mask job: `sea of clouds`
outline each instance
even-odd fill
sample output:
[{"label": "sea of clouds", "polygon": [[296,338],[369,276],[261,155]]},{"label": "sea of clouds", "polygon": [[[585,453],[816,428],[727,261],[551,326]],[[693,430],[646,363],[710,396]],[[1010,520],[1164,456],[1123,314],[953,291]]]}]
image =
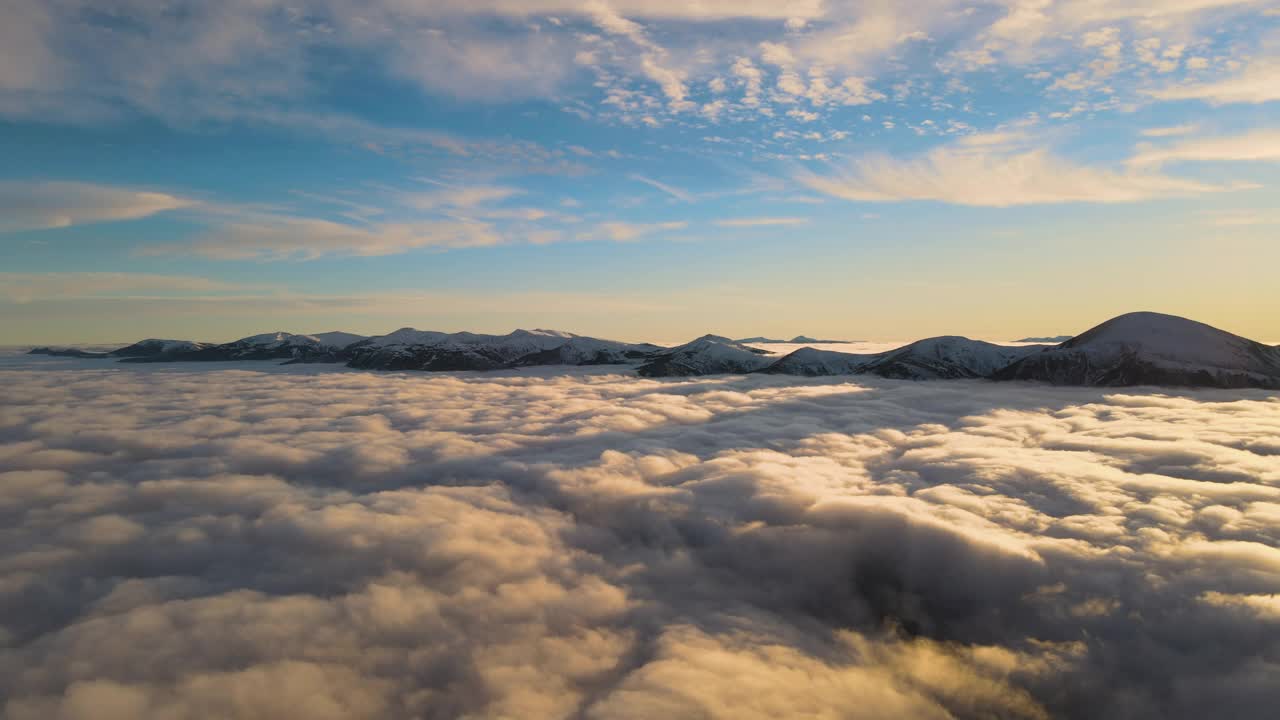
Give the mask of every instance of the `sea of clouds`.
[{"label": "sea of clouds", "polygon": [[6,719],[373,718],[1198,718],[1271,717],[1280,700],[1280,396],[1267,392],[1070,389],[1011,383],[726,377],[652,381],[609,369],[478,374],[384,374],[267,364],[130,366],[98,361],[9,358],[0,363],[0,704]]}]

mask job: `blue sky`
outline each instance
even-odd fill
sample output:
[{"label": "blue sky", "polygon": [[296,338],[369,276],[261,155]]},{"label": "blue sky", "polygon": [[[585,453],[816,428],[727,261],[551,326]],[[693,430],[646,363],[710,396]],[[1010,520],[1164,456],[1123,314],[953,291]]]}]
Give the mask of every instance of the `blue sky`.
[{"label": "blue sky", "polygon": [[676,341],[705,332],[908,339],[941,332],[996,338],[1076,332],[1117,313],[1146,308],[1184,314],[1265,340],[1280,341],[1280,242],[1280,3],[1239,0],[1000,0],[996,2],[562,0],[374,1],[357,5],[324,0],[193,2],[15,0],[0,35],[0,343],[120,341],[158,335],[217,341],[269,330],[384,332],[404,325],[443,330],[506,331],[518,326],[548,326],[624,338]]}]

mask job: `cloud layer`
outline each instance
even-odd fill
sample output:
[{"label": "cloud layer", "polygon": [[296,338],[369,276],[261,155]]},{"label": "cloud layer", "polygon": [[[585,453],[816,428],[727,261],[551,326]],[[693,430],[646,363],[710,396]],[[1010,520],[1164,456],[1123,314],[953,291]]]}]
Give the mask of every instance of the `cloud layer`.
[{"label": "cloud layer", "polygon": [[[1126,92],[1136,85],[1164,99],[1201,99],[1213,102],[1265,102],[1274,68],[1264,63],[1234,78],[1226,56],[1212,41],[1213,30],[1264,10],[1267,3],[1248,0],[1149,1],[925,0],[908,5],[872,0],[777,2],[660,2],[577,0],[408,3],[378,0],[355,7],[327,1],[231,0],[214,13],[193,2],[178,2],[179,11],[131,0],[112,13],[97,13],[87,0],[47,3],[17,0],[0,38],[0,114],[28,118],[59,110],[62,120],[96,120],[129,111],[175,120],[243,118],[271,122],[297,110],[299,100],[317,95],[316,55],[353,54],[381,75],[438,96],[483,103],[535,98],[570,103],[584,98],[596,112],[630,124],[665,123],[683,118],[738,119],[788,114],[818,117],[832,108],[882,101],[892,85],[919,81],[899,71],[929,67],[947,72],[963,87],[965,74],[980,69],[1041,67],[1055,76],[1043,85],[1052,90]],[[1178,70],[1195,72],[1188,82],[1170,86],[1166,76]],[[292,126],[314,124],[294,116]]]},{"label": "cloud layer", "polygon": [[1275,704],[1280,628],[1272,596],[1280,587],[1280,402],[1263,392],[1107,393],[1020,386],[742,378],[653,381],[617,374],[383,375],[245,364],[233,369],[126,369],[68,361],[9,361],[0,388],[0,691],[11,718],[384,717],[922,717],[1144,717],[1259,716]]}]

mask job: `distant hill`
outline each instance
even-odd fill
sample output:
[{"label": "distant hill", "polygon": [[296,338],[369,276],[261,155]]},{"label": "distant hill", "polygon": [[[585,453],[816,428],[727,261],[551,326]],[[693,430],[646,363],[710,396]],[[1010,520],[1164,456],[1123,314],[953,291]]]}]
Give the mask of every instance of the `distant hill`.
[{"label": "distant hill", "polygon": [[788,340],[780,339],[773,339],[765,337],[758,337],[746,338],[732,341],[743,344],[846,344],[851,341],[844,340],[817,339],[801,335]]},{"label": "distant hill", "polygon": [[1029,337],[1014,341],[1012,342],[1021,343],[1056,344],[1062,343],[1072,339],[1075,336],[1067,335],[1059,335],[1061,336],[1039,337]]}]

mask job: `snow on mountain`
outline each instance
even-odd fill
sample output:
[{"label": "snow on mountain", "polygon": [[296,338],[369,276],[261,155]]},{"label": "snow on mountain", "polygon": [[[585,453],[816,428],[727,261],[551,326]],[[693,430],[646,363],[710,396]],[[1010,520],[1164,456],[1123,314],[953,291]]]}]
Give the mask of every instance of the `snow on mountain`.
[{"label": "snow on mountain", "polygon": [[[338,362],[340,353],[346,346],[363,339],[363,336],[341,332],[335,332],[307,335],[284,332],[272,332],[250,336],[225,344],[190,343],[185,341],[144,341],[114,353],[129,362],[203,361],[209,362],[247,360],[284,360],[292,362]],[[141,346],[147,353],[128,351]]]},{"label": "snow on mountain", "polygon": [[721,336],[706,335],[689,343],[655,354],[651,360],[638,368],[637,372],[643,376],[653,377],[748,373],[763,369],[773,362],[764,351],[755,349]]},{"label": "snow on mountain", "polygon": [[204,349],[212,346],[211,344],[184,340],[156,339],[145,339],[128,346],[109,352],[109,356],[124,358],[138,358],[174,355]]},{"label": "snow on mountain", "polygon": [[431,331],[420,331],[413,328],[405,327],[381,336],[373,336],[359,342],[364,347],[383,347],[401,345],[421,345],[432,344],[448,337],[447,333]]},{"label": "snow on mountain", "polygon": [[360,341],[366,339],[366,336],[350,333],[338,331],[327,332],[312,334],[308,336],[318,341],[321,346],[341,349]]},{"label": "snow on mountain", "polygon": [[855,354],[809,348],[798,349],[773,363],[761,372],[773,374],[782,374],[814,377],[819,376],[846,375],[859,373],[866,364],[879,356],[875,355]]},{"label": "snow on mountain", "polygon": [[953,336],[921,340],[903,347],[877,354],[855,354],[809,348],[801,348],[770,365],[764,372],[808,376],[871,374],[889,378],[918,380],[986,377],[1026,354],[1041,349],[1037,347],[1009,347]]},{"label": "snow on mountain", "polygon": [[228,344],[229,345],[242,345],[260,347],[293,344],[296,337],[300,340],[304,337],[285,332],[275,332],[273,333],[267,333],[246,337]]},{"label": "snow on mountain", "polygon": [[562,364],[576,365],[617,364],[638,361],[660,348],[598,339],[555,330],[518,330],[506,335],[493,335],[464,332],[451,334],[403,328],[385,336],[374,337],[347,348],[351,368],[405,370],[412,369],[445,371],[456,370],[486,370],[537,365]]},{"label": "snow on mountain", "polygon": [[1068,385],[1115,386],[1146,384],[1181,385],[1213,387],[1247,387],[1280,388],[1280,348],[1265,345],[1189,319],[1150,312],[1138,312],[1114,318],[1056,347],[1032,354],[995,373],[996,380],[1039,380]]},{"label": "snow on mountain", "polygon": [[957,336],[944,336],[918,341],[902,348],[879,355],[862,368],[864,372],[888,378],[920,380],[988,377],[998,370],[1030,353],[1042,349],[1035,346],[1012,347],[998,345]]},{"label": "snow on mountain", "polygon": [[573,365],[595,365],[622,364],[645,359],[654,353],[663,349],[658,346],[646,344],[635,345],[578,336],[574,336],[560,346],[525,355],[513,363],[522,366],[558,364]]},{"label": "snow on mountain", "polygon": [[212,347],[212,344],[181,340],[155,339],[145,339],[124,347],[108,351],[89,351],[73,347],[37,347],[30,350],[27,354],[94,359],[109,359],[118,358],[126,360],[169,359],[181,354]]},{"label": "snow on mountain", "polygon": [[226,345],[231,346],[243,346],[273,348],[287,347],[322,348],[334,350],[340,350],[354,343],[364,340],[365,336],[350,333],[334,331],[325,333],[313,334],[296,334],[284,332],[267,333],[247,337]]},{"label": "snow on mountain", "polygon": [[[808,376],[871,374],[904,379],[989,378],[999,380],[1037,380],[1066,385],[1117,386],[1141,384],[1219,387],[1256,387],[1280,389],[1280,346],[1269,346],[1185,318],[1148,312],[1121,315],[1058,345],[1005,346],[953,336],[930,338],[882,352],[858,354],[803,346],[784,356],[711,334],[672,349],[598,339],[555,330],[517,330],[506,335],[435,332],[404,328],[382,336],[368,338],[340,331],[306,335],[281,332],[259,334],[221,345],[178,340],[148,339],[105,353],[54,347],[33,348],[29,353],[80,358],[119,358],[121,362],[280,360],[288,362],[346,362],[354,368],[401,370],[489,370],[541,365],[585,365],[641,363],[636,372],[650,377],[762,372]],[[796,345],[811,339],[802,336],[782,345]],[[755,342],[774,342],[763,338],[750,338]]]}]

